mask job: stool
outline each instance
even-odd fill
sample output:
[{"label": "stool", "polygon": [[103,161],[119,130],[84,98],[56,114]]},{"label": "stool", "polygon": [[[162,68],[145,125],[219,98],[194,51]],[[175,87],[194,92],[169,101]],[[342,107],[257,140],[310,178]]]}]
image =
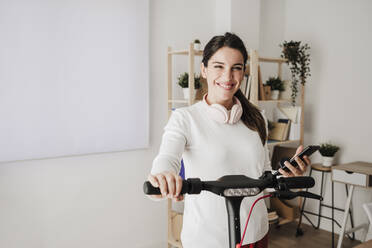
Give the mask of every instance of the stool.
[{"label": "stool", "polygon": [[[341,225],[334,219],[334,210],[343,211],[345,210],[340,208],[334,207],[334,183],[331,179],[331,186],[332,204],[331,206],[324,204],[319,200],[318,213],[314,213],[309,211],[304,210],[305,205],[306,201],[306,198],[304,198],[300,212],[299,221],[296,233],[296,237],[303,235],[303,231],[300,227],[302,220],[302,215],[309,221],[313,228],[318,229],[320,225],[320,219],[323,218],[328,219],[332,221],[332,247],[334,247],[334,223],[336,223],[341,229]],[[313,171],[318,171],[322,173],[321,182],[320,194],[323,198],[324,173],[329,173],[332,171],[331,167],[325,167],[320,164],[312,164],[310,171],[309,176],[311,176]],[[322,207],[332,208],[332,217],[325,216],[321,214]],[[305,215],[308,214],[318,216],[317,226]],[[352,229],[354,226],[351,209],[349,209],[349,215],[351,223]],[[354,240],[356,235],[352,232],[352,237],[348,236],[350,239]],[[345,183],[346,195],[348,197],[348,188]],[[308,191],[308,189],[305,190]]]}]

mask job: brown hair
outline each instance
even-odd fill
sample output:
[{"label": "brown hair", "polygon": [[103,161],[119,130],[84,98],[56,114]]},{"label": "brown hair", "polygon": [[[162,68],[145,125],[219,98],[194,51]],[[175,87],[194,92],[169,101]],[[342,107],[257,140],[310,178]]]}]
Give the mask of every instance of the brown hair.
[{"label": "brown hair", "polygon": [[[243,42],[237,35],[228,32],[224,35],[218,36],[214,36],[207,44],[203,52],[203,57],[202,62],[206,68],[209,60],[221,47],[227,47],[231,48],[236,49],[242,53],[244,61],[244,70],[248,58],[248,54]],[[266,125],[265,121],[258,108],[248,101],[248,100],[241,91],[240,88],[235,94],[241,103],[243,109],[243,113],[241,119],[246,126],[250,129],[258,132],[261,139],[263,145],[265,145],[267,137]]]}]

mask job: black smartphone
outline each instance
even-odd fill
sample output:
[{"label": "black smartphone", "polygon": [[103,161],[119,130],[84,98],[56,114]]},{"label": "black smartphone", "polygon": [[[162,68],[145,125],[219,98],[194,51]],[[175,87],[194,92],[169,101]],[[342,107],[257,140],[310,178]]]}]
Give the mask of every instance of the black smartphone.
[{"label": "black smartphone", "polygon": [[284,163],[285,161],[289,161],[293,166],[297,168],[298,166],[297,162],[295,160],[296,157],[299,157],[302,161],[304,156],[308,156],[308,157],[318,150],[319,150],[320,146],[316,145],[311,145],[307,147],[301,152],[301,153],[290,159],[282,159],[279,164],[280,164],[280,167],[287,172],[291,171],[286,167]]}]

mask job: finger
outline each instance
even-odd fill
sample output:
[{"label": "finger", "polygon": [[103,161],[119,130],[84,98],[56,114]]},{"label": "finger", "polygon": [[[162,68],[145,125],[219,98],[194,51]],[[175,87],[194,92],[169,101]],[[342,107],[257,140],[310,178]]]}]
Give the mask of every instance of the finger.
[{"label": "finger", "polygon": [[150,174],[148,177],[148,181],[150,182],[153,187],[159,187],[159,183],[156,177]]},{"label": "finger", "polygon": [[303,160],[298,157],[296,157],[295,160],[297,163],[299,167],[299,172],[300,170],[301,176],[306,170],[306,166]]},{"label": "finger", "polygon": [[311,161],[308,156],[304,156],[303,158],[306,163],[306,167],[307,166],[311,165]]},{"label": "finger", "polygon": [[280,168],[279,171],[284,177],[290,177],[290,173],[289,173],[284,170]]},{"label": "finger", "polygon": [[293,175],[297,176],[300,175],[299,170],[292,165],[287,161],[285,163],[286,167],[290,170],[291,173],[292,171]]},{"label": "finger", "polygon": [[159,174],[155,177],[157,177],[159,183],[159,187],[161,192],[163,196],[163,198],[164,196],[165,198],[168,193],[168,189],[166,180],[164,175],[163,174]]},{"label": "finger", "polygon": [[159,199],[164,197],[160,194],[161,195],[150,195],[151,198],[154,198]]},{"label": "finger", "polygon": [[182,189],[182,186],[183,182],[181,177],[179,176],[177,176],[176,180],[176,184],[175,197],[178,197],[179,196]]},{"label": "finger", "polygon": [[297,148],[296,152],[295,156],[297,156],[301,151],[302,153],[303,147],[303,145],[301,145]]},{"label": "finger", "polygon": [[168,195],[166,196],[171,197],[175,194],[175,189],[176,185],[175,184],[175,177],[174,175],[169,173],[169,174],[166,175],[166,178],[168,186]]}]

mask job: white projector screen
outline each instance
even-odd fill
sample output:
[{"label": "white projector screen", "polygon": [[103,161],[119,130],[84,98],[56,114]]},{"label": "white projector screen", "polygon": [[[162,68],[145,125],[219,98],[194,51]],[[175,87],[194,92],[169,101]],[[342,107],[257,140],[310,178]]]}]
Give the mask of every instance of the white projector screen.
[{"label": "white projector screen", "polygon": [[67,1],[53,0],[10,0],[0,2],[0,161],[10,161],[128,150],[148,147],[149,131],[149,7],[148,0],[94,0],[90,1],[82,0]]}]

